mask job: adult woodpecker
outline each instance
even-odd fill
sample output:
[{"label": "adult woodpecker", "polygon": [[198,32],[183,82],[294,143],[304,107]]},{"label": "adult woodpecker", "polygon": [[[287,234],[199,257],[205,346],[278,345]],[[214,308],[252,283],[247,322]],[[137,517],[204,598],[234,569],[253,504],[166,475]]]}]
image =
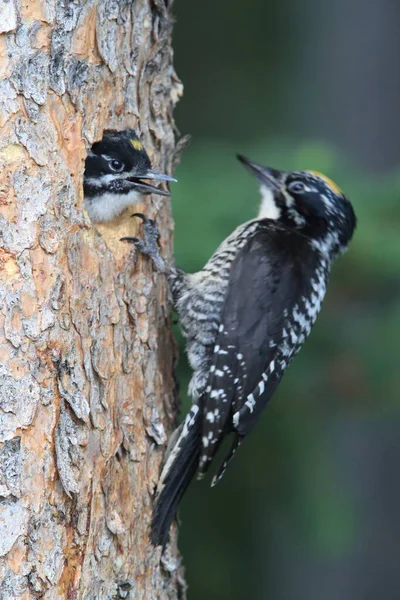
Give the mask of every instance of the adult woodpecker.
[{"label": "adult woodpecker", "polygon": [[102,222],[111,220],[123,212],[126,208],[143,200],[142,195],[153,194],[169,196],[169,192],[160,189],[141,180],[155,180],[173,182],[177,181],[169,176],[152,170],[151,162],[143,145],[132,128],[119,132],[110,130],[105,132],[101,141],[94,143],[86,159],[84,177],[84,204],[90,218],[94,222]]},{"label": "adult woodpecker", "polygon": [[156,493],[151,534],[152,543],[165,546],[180,498],[197,470],[200,477],[207,471],[224,437],[229,434],[233,435],[232,445],[213,480],[212,486],[220,479],[239,445],[252,429],[278,385],[287,367],[308,336],[320,310],[333,260],[346,249],[355,229],[356,219],[352,206],[336,185],[322,174],[311,171],[286,172],[264,167],[242,156],[237,157],[260,182],[261,204],[258,217],[240,226],[224,241],[200,272],[189,274],[166,266],[158,251],[157,242],[158,232],[154,222],[139,214],[144,222],[144,240],[124,238],[134,242],[139,251],[153,258],[158,269],[167,272],[175,305],[187,344],[188,359],[193,371],[189,390],[194,402],[182,425],[172,435]]}]

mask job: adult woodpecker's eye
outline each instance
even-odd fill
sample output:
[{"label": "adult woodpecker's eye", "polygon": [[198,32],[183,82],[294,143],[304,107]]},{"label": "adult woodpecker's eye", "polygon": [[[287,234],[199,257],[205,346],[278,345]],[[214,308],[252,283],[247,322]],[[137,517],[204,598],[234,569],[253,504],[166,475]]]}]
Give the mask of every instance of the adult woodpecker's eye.
[{"label": "adult woodpecker's eye", "polygon": [[304,183],[300,181],[292,181],[288,186],[288,191],[295,193],[301,193],[305,191],[306,189],[306,187]]},{"label": "adult woodpecker's eye", "polygon": [[111,159],[109,162],[110,169],[116,172],[122,172],[125,166],[123,162],[117,159]]}]

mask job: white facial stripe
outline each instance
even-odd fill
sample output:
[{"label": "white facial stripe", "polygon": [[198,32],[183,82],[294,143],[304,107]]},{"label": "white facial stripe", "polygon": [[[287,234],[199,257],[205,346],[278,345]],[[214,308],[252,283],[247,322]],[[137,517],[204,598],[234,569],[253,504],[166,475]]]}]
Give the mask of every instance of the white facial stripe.
[{"label": "white facial stripe", "polygon": [[283,189],[282,192],[284,196],[285,200],[285,204],[288,208],[293,207],[294,203],[294,198],[288,193],[286,189]]},{"label": "white facial stripe", "polygon": [[327,207],[334,210],[335,206],[334,203],[331,198],[330,199],[327,195],[321,194],[321,199],[325,204]]},{"label": "white facial stripe", "polygon": [[275,201],[273,191],[265,185],[261,185],[260,188],[261,199],[262,199],[259,211],[258,218],[279,219],[281,212]]},{"label": "white facial stripe", "polygon": [[129,172],[113,173],[103,175],[99,177],[94,178],[94,177],[86,179],[86,182],[96,187],[100,187],[105,184],[112,182],[110,181],[126,179],[136,176],[131,171]]},{"label": "white facial stripe", "polygon": [[120,178],[119,175],[111,174],[107,174],[96,178],[88,178],[87,177],[86,182],[92,185],[97,187],[101,187],[103,185],[115,180],[116,178]]},{"label": "white facial stripe", "polygon": [[283,193],[285,199],[286,211],[288,216],[293,220],[296,225],[301,226],[305,225],[305,218],[297,211],[294,199],[284,188]]}]

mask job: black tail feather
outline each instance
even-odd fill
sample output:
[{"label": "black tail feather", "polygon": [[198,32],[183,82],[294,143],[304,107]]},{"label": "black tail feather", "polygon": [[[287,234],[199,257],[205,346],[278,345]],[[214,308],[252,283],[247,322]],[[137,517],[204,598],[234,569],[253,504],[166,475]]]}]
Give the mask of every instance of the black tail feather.
[{"label": "black tail feather", "polygon": [[168,541],[170,526],[174,518],[180,501],[187,487],[194,476],[198,467],[200,448],[201,420],[198,406],[194,405],[183,423],[182,430],[166,461],[164,468],[161,474],[158,494],[156,498],[151,527],[151,540],[154,546],[160,545],[164,547]]},{"label": "black tail feather", "polygon": [[212,488],[219,482],[225,473],[228,466],[235,454],[237,449],[243,441],[244,437],[239,435],[235,433],[234,435],[234,439],[232,443],[231,447],[227,455],[221,464],[216,474],[213,478],[211,485]]}]

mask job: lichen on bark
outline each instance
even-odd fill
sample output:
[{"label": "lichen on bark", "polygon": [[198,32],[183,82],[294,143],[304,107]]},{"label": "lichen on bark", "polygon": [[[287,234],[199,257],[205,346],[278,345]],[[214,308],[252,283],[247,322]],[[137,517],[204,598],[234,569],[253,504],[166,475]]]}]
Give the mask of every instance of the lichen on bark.
[{"label": "lichen on bark", "polygon": [[[89,145],[100,138],[104,129],[134,127],[140,133],[155,167],[170,173],[176,154],[172,111],[182,89],[173,67],[171,43],[172,21],[170,2],[161,0],[0,0],[0,485],[0,596],[2,600],[37,599],[179,598],[185,595],[179,556],[173,543],[164,557],[148,543],[153,493],[162,454],[175,410],[173,371],[174,354],[166,282],[119,237],[136,234],[129,210],[111,223],[93,228],[82,208],[82,180],[84,160]],[[169,202],[156,196],[138,208],[159,222],[163,255],[170,256],[172,223]]]}]

